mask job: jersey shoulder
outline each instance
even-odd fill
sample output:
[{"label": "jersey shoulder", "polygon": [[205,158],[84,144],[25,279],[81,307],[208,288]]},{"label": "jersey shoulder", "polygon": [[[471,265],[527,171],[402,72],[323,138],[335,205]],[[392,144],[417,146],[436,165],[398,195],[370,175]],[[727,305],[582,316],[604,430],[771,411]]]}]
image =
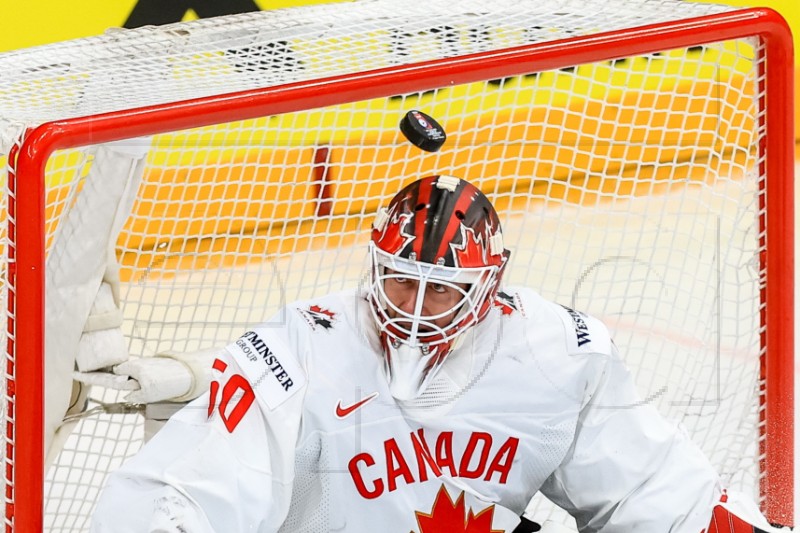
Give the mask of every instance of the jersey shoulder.
[{"label": "jersey shoulder", "polygon": [[287,306],[287,312],[290,316],[294,327],[308,334],[320,334],[324,333],[333,334],[342,333],[351,334],[354,328],[358,329],[364,321],[365,316],[368,311],[364,306],[361,298],[357,291],[343,291],[309,299],[297,301]]},{"label": "jersey shoulder", "polygon": [[[297,351],[288,341],[284,331],[277,327],[271,327],[270,323],[264,323],[247,329],[239,338],[227,345],[224,350],[235,362],[247,381],[246,385],[237,381],[233,386],[245,390],[250,389],[269,410],[273,410],[304,389],[307,379],[307,373]],[[226,371],[226,366],[215,361],[214,369],[221,372]]]},{"label": "jersey shoulder", "polygon": [[327,360],[343,368],[349,366],[355,353],[370,353],[379,351],[380,344],[368,302],[358,290],[348,290],[294,302],[288,305],[285,311],[286,333],[292,346],[302,357],[306,366],[310,368],[314,366],[314,361]]},{"label": "jersey shoulder", "polygon": [[313,367],[312,356],[321,351],[319,346],[324,346],[326,353],[348,353],[347,344],[355,338],[352,325],[357,296],[353,293],[336,293],[314,299],[297,301],[284,306],[267,321],[250,327],[235,340],[226,346],[226,350],[233,358],[251,383],[257,395],[265,401],[269,408],[273,409],[304,388]]},{"label": "jersey shoulder", "polygon": [[351,335],[354,329],[360,329],[359,325],[369,310],[364,308],[356,291],[342,291],[307,299],[297,300],[283,306],[267,320],[253,327],[272,337],[278,337],[299,351],[316,335],[328,335],[322,338],[330,339],[332,335],[341,333]]},{"label": "jersey shoulder", "polygon": [[547,336],[549,342],[562,344],[567,354],[594,353],[610,353],[612,349],[612,341],[607,326],[600,320],[579,310],[546,299],[532,289],[523,287],[512,287],[498,292],[499,306],[513,306],[514,311],[506,315],[526,332],[526,336]]}]

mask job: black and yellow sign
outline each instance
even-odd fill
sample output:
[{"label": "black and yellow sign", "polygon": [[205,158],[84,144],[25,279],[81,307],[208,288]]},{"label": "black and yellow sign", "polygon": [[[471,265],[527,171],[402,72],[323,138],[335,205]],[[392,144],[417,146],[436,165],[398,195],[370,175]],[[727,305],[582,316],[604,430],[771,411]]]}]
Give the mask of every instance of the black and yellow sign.
[{"label": "black and yellow sign", "polygon": [[115,27],[129,28],[183,21],[258,10],[273,9],[311,4],[329,3],[342,0],[111,0],[3,0],[0,21],[0,52],[77,38],[102,34],[105,30]]},{"label": "black and yellow sign", "polygon": [[[69,0],[2,0],[2,16],[0,20],[0,52],[82,37],[97,35],[112,27],[123,27],[132,28],[150,24],[154,25],[234,13],[349,0]],[[793,28],[795,37],[795,48],[800,50],[800,3],[795,0],[761,0],[755,4],[773,8],[782,14]],[[751,0],[710,0],[716,2],[741,6],[749,6],[754,4]]]},{"label": "black and yellow sign", "polygon": [[[154,25],[234,13],[349,0],[68,0],[1,0],[2,14],[0,18],[0,52],[82,37],[97,35],[112,27],[137,27],[150,24]],[[800,3],[796,0],[710,0],[714,2],[740,6],[758,5],[770,7],[781,13],[793,28],[795,37],[795,48],[800,50]]]},{"label": "black and yellow sign", "polygon": [[185,20],[188,14],[201,18],[208,18],[238,13],[242,13],[261,10],[255,0],[174,0],[166,2],[162,0],[138,0],[124,23],[124,28],[134,28],[149,25],[160,25]]}]

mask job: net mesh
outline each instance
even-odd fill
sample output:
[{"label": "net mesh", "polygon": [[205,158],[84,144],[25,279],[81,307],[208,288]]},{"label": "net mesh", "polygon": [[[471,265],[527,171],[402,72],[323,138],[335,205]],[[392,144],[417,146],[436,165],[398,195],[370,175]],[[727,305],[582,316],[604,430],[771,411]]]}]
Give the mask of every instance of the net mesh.
[{"label": "net mesh", "polygon": [[[514,251],[505,284],[531,286],[545,296],[605,320],[644,397],[686,428],[732,487],[755,492],[758,478],[759,280],[758,200],[765,176],[759,174],[759,45],[756,39],[742,39],[472,83],[450,85],[412,94],[380,94],[369,100],[162,134],[154,137],[136,201],[115,246],[121,268],[124,329],[131,355],[144,358],[165,351],[191,351],[226,344],[248,326],[269,316],[285,302],[356,285],[365,274],[365,247],[375,210],[410,180],[436,172],[472,180],[494,203],[504,223],[506,246]],[[376,0],[251,14],[152,28],[108,32],[104,36],[0,55],[0,111],[6,152],[13,144],[13,132],[42,122],[320,78],[717,13],[727,7],[664,0],[636,1],[461,2]],[[81,419],[46,476],[45,520],[48,531],[84,531],[105,475],[138,449],[142,435],[140,414],[107,414],[100,408]],[[57,151],[47,163],[46,229],[48,246],[92,165],[91,151]],[[419,109],[439,119],[449,138],[441,152],[427,154],[406,143],[396,125],[409,109]],[[570,519],[537,499],[529,509],[535,518]],[[113,392],[93,390],[92,407],[124,401]]]}]

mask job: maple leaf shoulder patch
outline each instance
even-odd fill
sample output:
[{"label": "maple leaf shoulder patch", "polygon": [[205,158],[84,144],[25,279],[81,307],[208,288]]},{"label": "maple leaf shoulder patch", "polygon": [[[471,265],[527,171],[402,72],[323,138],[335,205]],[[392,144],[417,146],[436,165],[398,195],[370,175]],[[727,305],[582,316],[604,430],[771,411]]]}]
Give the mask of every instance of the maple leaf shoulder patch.
[{"label": "maple leaf shoulder patch", "polygon": [[494,303],[495,307],[499,308],[503,315],[511,315],[515,313],[520,313],[523,317],[525,315],[518,293],[509,294],[503,291],[498,291]]},{"label": "maple leaf shoulder patch", "polygon": [[336,320],[336,313],[316,305],[312,305],[305,309],[298,308],[299,313],[301,314],[313,331],[314,330],[331,330]]}]

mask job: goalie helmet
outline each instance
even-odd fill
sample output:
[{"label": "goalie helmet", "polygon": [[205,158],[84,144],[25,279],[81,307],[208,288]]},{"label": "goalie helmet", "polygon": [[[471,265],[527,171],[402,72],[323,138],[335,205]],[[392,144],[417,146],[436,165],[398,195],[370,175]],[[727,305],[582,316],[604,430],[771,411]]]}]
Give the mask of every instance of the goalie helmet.
[{"label": "goalie helmet", "polygon": [[369,245],[372,273],[369,295],[374,318],[378,326],[384,354],[384,367],[392,394],[399,400],[408,400],[417,397],[431,381],[464,332],[484,319],[491,308],[510,252],[504,248],[499,218],[488,198],[475,186],[458,178],[447,176],[432,176],[415,181],[402,189],[376,216]]}]

